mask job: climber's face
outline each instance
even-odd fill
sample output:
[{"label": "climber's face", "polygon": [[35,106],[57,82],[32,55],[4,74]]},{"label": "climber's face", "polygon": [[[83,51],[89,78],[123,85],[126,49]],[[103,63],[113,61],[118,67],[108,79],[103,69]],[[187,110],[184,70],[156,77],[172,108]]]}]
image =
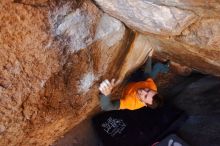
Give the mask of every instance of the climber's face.
[{"label": "climber's face", "polygon": [[157,93],[157,92],[152,90],[148,88],[143,88],[145,89],[138,89],[137,93],[140,100],[146,104],[147,105],[152,105],[153,103],[153,98]]}]

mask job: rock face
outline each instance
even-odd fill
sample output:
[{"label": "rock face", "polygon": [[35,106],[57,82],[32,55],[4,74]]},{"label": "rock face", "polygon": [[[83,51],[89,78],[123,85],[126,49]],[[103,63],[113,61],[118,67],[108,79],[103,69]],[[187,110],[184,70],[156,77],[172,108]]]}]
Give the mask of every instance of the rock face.
[{"label": "rock face", "polygon": [[170,7],[161,5],[154,4],[154,2],[147,1],[141,0],[132,1],[130,0],[95,0],[101,7],[104,11],[126,23],[129,26],[141,32],[146,33],[152,33],[166,35],[179,35],[185,27],[186,27],[193,23],[197,18],[197,16],[192,11],[179,9],[171,6]]},{"label": "rock face", "polygon": [[126,75],[130,73],[136,69],[141,65],[147,60],[148,54],[153,48],[150,43],[148,38],[142,34],[136,33],[133,41],[132,42],[132,43],[123,63],[122,68],[119,75],[119,80],[123,81],[122,80],[126,77]]},{"label": "rock face", "polygon": [[157,58],[163,58],[172,60],[178,62],[205,73],[209,73],[220,76],[220,30],[219,32],[220,24],[220,14],[219,16],[220,8],[220,1],[208,1],[200,0],[190,1],[166,0],[168,1],[160,0],[156,1],[150,0],[139,0],[135,1],[127,0],[95,0],[98,5],[107,13],[119,19],[131,28],[145,34],[151,44],[156,51]]},{"label": "rock face", "polygon": [[[16,0],[12,1],[4,0],[0,0],[0,101],[0,145],[6,145],[10,146],[19,145],[23,146],[30,145],[49,145],[82,120],[98,105],[98,91],[97,87],[102,80],[106,78],[118,78],[121,82],[126,75],[143,63],[147,58],[150,49],[155,49],[155,57],[169,59],[187,65],[200,71],[216,75],[220,75],[220,18],[219,14],[220,10],[220,5],[218,1],[206,2],[205,4],[203,0],[191,1],[187,0],[183,2],[175,0],[157,0],[159,1],[147,0],[128,1],[122,0],[104,1],[96,0],[96,2],[106,13],[102,12],[94,3],[88,0],[66,0],[62,1],[52,0]],[[126,27],[121,21],[122,21],[131,28],[139,31],[134,34],[131,30]]]},{"label": "rock face", "polygon": [[40,91],[44,88],[46,81],[50,78],[52,74],[60,70],[62,65],[61,61],[62,57],[59,53],[58,47],[51,37],[48,28],[49,24],[45,21],[47,18],[47,10],[43,7],[32,7],[32,6],[19,3],[14,3],[10,1],[4,0],[0,2],[0,10],[1,8],[0,17],[1,20],[0,25],[0,95],[0,134],[0,145],[18,145],[28,134],[31,130],[28,125],[31,125],[31,121],[37,117],[39,113],[39,106],[41,102],[40,95]]},{"label": "rock face", "polygon": [[[74,1],[74,0],[58,2],[54,1],[14,1],[2,0],[0,4],[1,11],[0,16],[1,20],[0,25],[0,104],[0,145],[6,145],[10,146],[19,145],[23,146],[30,145],[49,145],[75,125],[85,118],[98,104],[98,92],[97,85],[102,79],[107,78],[118,77],[120,73],[120,69],[127,54],[129,54],[129,46],[134,39],[132,32],[125,27],[120,21],[100,11],[93,3],[88,0],[82,1]],[[143,55],[139,62],[143,62],[146,57]],[[122,72],[122,76],[125,76],[126,72]],[[139,55],[133,58],[138,59]]]}]

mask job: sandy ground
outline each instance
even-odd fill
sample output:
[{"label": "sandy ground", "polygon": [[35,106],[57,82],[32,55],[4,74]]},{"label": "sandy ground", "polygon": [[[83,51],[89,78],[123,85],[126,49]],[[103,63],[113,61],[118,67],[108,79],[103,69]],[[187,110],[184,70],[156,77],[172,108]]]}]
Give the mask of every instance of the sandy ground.
[{"label": "sandy ground", "polygon": [[92,129],[91,121],[90,119],[86,119],[77,126],[64,135],[64,137],[59,140],[52,145],[53,146],[101,146],[98,138],[94,132],[93,127]]}]

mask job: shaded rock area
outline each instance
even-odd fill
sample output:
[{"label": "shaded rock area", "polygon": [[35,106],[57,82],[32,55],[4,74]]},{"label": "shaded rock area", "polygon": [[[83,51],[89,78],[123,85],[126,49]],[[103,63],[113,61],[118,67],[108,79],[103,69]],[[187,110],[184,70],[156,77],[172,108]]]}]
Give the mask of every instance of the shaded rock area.
[{"label": "shaded rock area", "polygon": [[216,146],[220,145],[220,139],[219,141],[220,135],[219,136],[220,128],[220,117],[219,119],[220,111],[220,101],[219,96],[220,78],[206,75],[206,76],[199,74],[194,74],[188,77],[178,77],[167,87],[163,90],[163,94],[167,97],[168,101],[186,112],[190,116],[187,120],[178,131],[179,136],[180,136],[191,145],[196,146],[204,145],[209,146]]},{"label": "shaded rock area", "polygon": [[[139,1],[113,0],[97,0],[93,1],[87,0],[0,0],[0,42],[0,145],[14,146],[15,145],[36,145],[43,146],[51,144],[60,137],[87,117],[90,113],[99,103],[97,86],[104,79],[118,78],[120,82],[147,59],[150,50],[154,48],[154,55],[159,59],[164,60],[168,59],[190,67],[205,73],[209,73],[215,75],[220,75],[220,42],[220,26],[219,19],[220,5],[218,1],[206,1],[202,0],[194,1],[160,0],[156,2],[152,0],[145,1],[137,0]],[[122,11],[118,10],[123,7]]]},{"label": "shaded rock area", "polygon": [[56,140],[52,145],[53,146],[88,146],[101,146],[102,144],[102,143],[95,131],[93,126],[91,118],[93,117],[95,113],[93,112],[100,112],[101,109],[100,108],[96,108],[89,117],[88,117],[82,121],[72,129],[70,130],[66,133],[61,138]]}]

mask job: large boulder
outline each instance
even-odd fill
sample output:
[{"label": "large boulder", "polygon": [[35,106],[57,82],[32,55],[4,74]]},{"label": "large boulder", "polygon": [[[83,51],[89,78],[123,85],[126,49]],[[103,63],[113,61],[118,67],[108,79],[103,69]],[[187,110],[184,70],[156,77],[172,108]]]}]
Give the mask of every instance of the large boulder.
[{"label": "large boulder", "polygon": [[[48,79],[55,73],[62,69],[62,56],[59,52],[59,47],[50,35],[48,19],[48,8],[29,5],[26,3],[19,3],[6,0],[0,0],[0,7],[1,10],[0,15],[0,58],[0,128],[0,145],[19,145],[32,129],[28,125],[32,125],[32,121],[38,117],[41,100],[39,93],[44,87]],[[46,3],[42,2],[43,6]]]},{"label": "large boulder", "polygon": [[158,37],[146,36],[154,47],[156,51],[157,58],[162,58],[172,60],[191,67],[192,68],[201,72],[206,73],[212,74],[220,77],[220,23],[220,19],[216,18],[207,18],[196,22],[195,24],[188,28],[183,31],[181,35],[173,37]]},{"label": "large boulder", "polygon": [[127,43],[130,39],[131,33],[120,21],[102,12],[90,1],[64,1],[60,2],[56,1],[14,1],[2,0],[0,3],[1,11],[0,16],[1,20],[0,24],[1,28],[0,39],[0,115],[0,145],[40,145],[44,146],[50,144],[87,116],[98,104],[98,95],[97,84],[104,78],[109,78],[117,75],[125,55],[128,47]]},{"label": "large boulder", "polygon": [[100,7],[106,12],[114,17],[118,18],[119,19],[132,28],[144,33],[150,33],[166,35],[179,35],[182,31],[185,28],[194,22],[197,18],[197,17],[193,11],[185,10],[176,8],[176,7],[160,5],[154,4],[154,2],[142,0],[95,0]]},{"label": "large boulder", "polygon": [[[6,145],[10,146],[19,145],[50,145],[57,139],[70,129],[80,122],[99,104],[98,91],[97,87],[102,80],[106,78],[116,78],[122,81],[126,75],[130,73],[139,66],[147,59],[148,53],[152,48],[155,49],[155,57],[169,59],[187,65],[200,71],[216,75],[220,75],[219,65],[220,65],[219,55],[220,47],[219,41],[220,36],[219,11],[219,2],[215,1],[209,2],[205,5],[202,0],[193,2],[189,1],[180,2],[176,0],[158,1],[149,0],[147,1],[120,1],[115,0],[111,1],[107,0],[103,1],[95,0],[106,13],[102,11],[93,3],[89,0],[66,0],[62,1],[52,0],[16,0],[12,1],[4,0],[0,0],[0,6],[1,10],[0,15],[0,122],[0,145]],[[134,34],[130,29],[124,25],[121,20],[131,28],[139,31]],[[122,13],[116,8],[120,8],[123,3]],[[106,5],[102,5],[98,2],[102,2]]]},{"label": "large boulder", "polygon": [[220,1],[203,1],[205,0],[194,1],[186,0],[188,1],[168,0],[160,0],[156,1],[152,0],[138,0],[134,1],[128,0],[95,0],[97,4],[107,13],[124,22],[128,27],[146,35],[148,37],[149,41],[156,51],[155,55],[160,59],[162,58],[172,60],[181,64],[186,65],[201,72],[208,73],[219,76],[220,74],[220,36],[220,21],[219,17],[220,9]]}]

